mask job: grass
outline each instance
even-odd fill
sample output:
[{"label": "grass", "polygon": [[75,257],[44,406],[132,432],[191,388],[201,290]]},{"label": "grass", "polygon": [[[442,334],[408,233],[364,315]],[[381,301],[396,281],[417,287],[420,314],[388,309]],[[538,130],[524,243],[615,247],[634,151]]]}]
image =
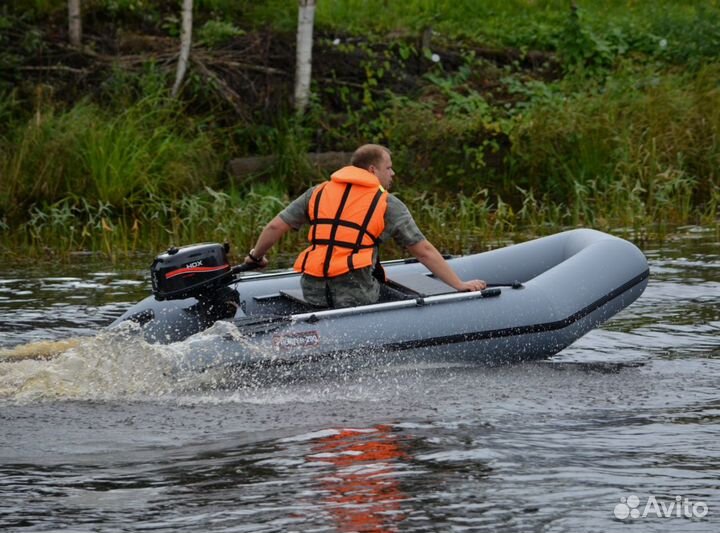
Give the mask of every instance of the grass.
[{"label": "grass", "polygon": [[[571,1],[562,0],[323,0],[317,4],[316,25],[321,30],[364,35],[370,34],[381,35],[402,33],[418,35],[429,27],[448,39],[465,39],[497,47],[512,46],[524,49],[558,50],[565,45],[578,46],[578,41],[563,43],[563,32],[567,32]],[[673,0],[584,0],[576,3],[583,28],[578,37],[597,52],[603,49],[613,49],[617,53],[640,51],[681,62],[715,55],[720,38],[720,3],[716,0],[681,2]],[[279,30],[294,32],[297,19],[297,0],[196,0],[195,9],[199,29],[208,20],[231,24],[241,23],[247,27],[272,27]],[[112,17],[119,23],[146,22],[176,33],[179,8],[175,2],[157,2],[150,0],[97,0],[84,7],[88,17]],[[10,9],[17,13],[29,13],[37,19],[63,16],[67,8],[65,0],[11,0]]]},{"label": "grass", "polygon": [[201,193],[184,196],[171,201],[155,197],[149,198],[130,217],[104,202],[92,203],[80,198],[68,198],[54,204],[32,209],[27,223],[11,232],[1,232],[0,245],[8,255],[29,256],[41,255],[49,250],[60,253],[90,250],[101,252],[111,258],[127,257],[137,254],[150,255],[169,246],[208,241],[231,242],[244,251],[266,223],[283,207],[287,200],[272,188],[264,190],[250,191],[241,200],[236,193],[219,192],[209,188]]},{"label": "grass", "polygon": [[210,137],[183,115],[183,111],[177,102],[160,94],[144,96],[125,110],[113,112],[83,100],[70,109],[64,110],[48,106],[40,108],[24,123],[20,123],[0,140],[0,171],[4,177],[0,185],[0,207],[10,221],[21,220],[32,206],[52,205],[69,197],[81,197],[91,202],[110,205],[117,209],[127,209],[154,196],[173,197],[216,183],[222,168],[222,161],[217,161]]},{"label": "grass", "polygon": [[705,66],[696,74],[666,72],[628,67],[615,73],[598,89],[585,93],[577,93],[530,109],[515,121],[510,133],[515,161],[509,176],[513,181],[535,190],[547,191],[554,201],[573,205],[573,223],[597,224],[602,216],[609,220],[628,219],[631,212],[640,224],[713,223],[718,215],[714,200],[720,183],[717,164],[720,159],[718,139],[720,92],[720,66]]},{"label": "grass", "polygon": [[[201,242],[231,242],[235,250],[248,250],[265,224],[287,204],[290,198],[275,186],[243,193],[209,190],[170,201],[154,198],[147,201],[129,217],[105,203],[92,204],[82,199],[67,199],[41,209],[34,207],[26,224],[11,231],[0,231],[0,248],[7,257],[40,257],[51,251],[63,257],[74,251],[94,250],[114,260],[139,255],[150,256],[170,246]],[[470,196],[422,192],[411,189],[397,192],[408,206],[425,235],[444,253],[472,253],[511,236],[548,234],[575,226],[572,222],[577,215],[571,207],[536,198],[532,191],[520,190],[522,200],[520,208],[515,208],[498,196],[489,196],[487,190],[481,190]],[[629,192],[621,189],[601,193],[589,188],[577,191],[577,201],[583,211],[591,204],[605,205],[606,197],[624,199],[607,212],[591,211],[596,224],[581,224],[619,233],[630,239],[662,236],[674,226],[662,221],[652,221],[642,199],[644,191],[636,189]],[[278,266],[288,266],[306,240],[306,230],[290,233],[274,250],[273,254],[281,259]],[[383,249],[383,259],[405,257],[406,252],[389,242]]]}]

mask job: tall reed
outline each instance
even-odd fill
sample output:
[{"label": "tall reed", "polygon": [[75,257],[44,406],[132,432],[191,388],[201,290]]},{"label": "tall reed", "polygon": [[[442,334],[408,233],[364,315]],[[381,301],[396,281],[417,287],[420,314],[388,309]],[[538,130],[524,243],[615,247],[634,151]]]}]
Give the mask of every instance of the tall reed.
[{"label": "tall reed", "polygon": [[717,85],[720,74],[720,66],[706,66],[698,74],[657,72],[652,69],[635,70],[630,67],[613,75],[604,86],[595,91],[574,94],[530,109],[516,121],[511,131],[513,165],[508,178],[520,186],[548,192],[548,200],[570,206],[572,224],[632,224],[636,225],[701,223],[714,213],[718,186],[720,111],[720,90]]}]

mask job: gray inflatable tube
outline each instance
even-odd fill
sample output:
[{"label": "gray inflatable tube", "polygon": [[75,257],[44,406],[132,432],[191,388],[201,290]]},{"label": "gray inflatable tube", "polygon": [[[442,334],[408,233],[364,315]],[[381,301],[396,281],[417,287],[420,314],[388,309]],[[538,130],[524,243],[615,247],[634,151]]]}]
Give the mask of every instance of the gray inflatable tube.
[{"label": "gray inflatable tube", "polygon": [[491,288],[475,293],[458,293],[435,278],[418,262],[394,261],[383,263],[389,283],[379,304],[341,309],[316,309],[303,302],[298,275],[290,271],[247,275],[229,286],[239,294],[240,305],[235,316],[211,325],[197,310],[196,300],[157,301],[151,296],[128,310],[113,326],[129,320],[141,324],[145,339],[155,343],[183,342],[182,368],[193,370],[260,363],[287,363],[357,357],[388,358],[397,361],[443,361],[501,363],[544,358],[554,355],[637,299],[647,286],[649,271],[646,259],[638,247],[620,238],[591,229],[577,229],[479,254],[455,258],[448,260],[462,279],[485,279]]}]

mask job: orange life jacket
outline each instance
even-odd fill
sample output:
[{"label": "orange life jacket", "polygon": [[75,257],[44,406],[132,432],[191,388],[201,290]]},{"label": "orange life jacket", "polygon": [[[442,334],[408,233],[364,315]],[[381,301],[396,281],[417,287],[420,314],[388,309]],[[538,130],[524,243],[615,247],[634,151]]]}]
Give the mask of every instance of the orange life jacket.
[{"label": "orange life jacket", "polygon": [[311,227],[308,236],[310,246],[299,255],[294,265],[294,270],[319,278],[330,278],[342,275],[352,271],[371,266],[373,262],[373,250],[379,243],[379,239],[384,229],[384,221],[388,194],[383,188],[375,175],[359,167],[347,166],[334,173],[330,180],[320,185],[314,190],[309,203],[308,212]]}]

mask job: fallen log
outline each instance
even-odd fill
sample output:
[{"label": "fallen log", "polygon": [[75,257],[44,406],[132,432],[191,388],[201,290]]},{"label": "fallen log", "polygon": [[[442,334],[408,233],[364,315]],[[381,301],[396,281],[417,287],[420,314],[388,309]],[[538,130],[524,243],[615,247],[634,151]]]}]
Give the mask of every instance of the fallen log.
[{"label": "fallen log", "polygon": [[[247,178],[260,176],[269,172],[278,159],[278,155],[271,155],[267,156],[256,156],[232,159],[229,163],[228,166],[231,177],[239,182]],[[349,164],[353,152],[334,152],[311,153],[305,154],[310,166],[325,172],[331,172]]]}]

